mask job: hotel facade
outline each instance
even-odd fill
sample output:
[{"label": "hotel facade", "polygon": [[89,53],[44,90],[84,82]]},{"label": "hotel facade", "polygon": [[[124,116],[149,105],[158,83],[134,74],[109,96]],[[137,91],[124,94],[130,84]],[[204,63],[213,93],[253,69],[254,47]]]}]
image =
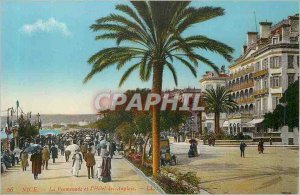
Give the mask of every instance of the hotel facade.
[{"label": "hotel facade", "polygon": [[269,131],[261,126],[265,114],[274,110],[279,103],[279,100],[289,85],[299,78],[299,15],[295,14],[274,25],[270,22],[260,22],[260,32],[247,32],[247,44],[243,46],[243,53],[233,64],[229,66],[229,72],[230,76],[227,81],[227,85],[232,91],[231,96],[238,104],[238,108],[233,112],[227,114],[227,119],[228,133],[235,134],[242,132],[253,136],[253,133],[264,132]]}]

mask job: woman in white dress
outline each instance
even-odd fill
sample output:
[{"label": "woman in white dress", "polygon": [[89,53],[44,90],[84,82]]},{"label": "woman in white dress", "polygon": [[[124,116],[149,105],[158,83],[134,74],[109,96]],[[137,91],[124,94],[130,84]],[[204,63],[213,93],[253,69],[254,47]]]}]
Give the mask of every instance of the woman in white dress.
[{"label": "woman in white dress", "polygon": [[72,158],[73,160],[72,168],[72,172],[73,176],[74,176],[78,177],[79,173],[80,168],[81,170],[81,166],[83,159],[82,161],[82,156],[79,152],[79,150],[76,150],[75,153]]}]

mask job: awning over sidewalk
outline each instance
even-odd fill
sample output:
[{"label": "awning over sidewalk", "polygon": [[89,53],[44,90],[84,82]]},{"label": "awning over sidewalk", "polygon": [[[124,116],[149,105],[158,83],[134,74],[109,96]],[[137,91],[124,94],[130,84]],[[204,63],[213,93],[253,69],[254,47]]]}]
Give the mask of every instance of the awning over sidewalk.
[{"label": "awning over sidewalk", "polygon": [[227,121],[225,121],[222,126],[223,127],[228,127],[229,126],[229,122]]},{"label": "awning over sidewalk", "polygon": [[253,125],[261,123],[264,119],[253,119],[252,121],[248,122],[249,125]]}]

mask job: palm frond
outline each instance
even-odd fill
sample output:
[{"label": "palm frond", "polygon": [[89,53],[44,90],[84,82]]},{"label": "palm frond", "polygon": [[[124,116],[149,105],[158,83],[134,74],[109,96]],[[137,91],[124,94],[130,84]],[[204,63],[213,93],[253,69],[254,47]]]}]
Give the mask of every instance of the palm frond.
[{"label": "palm frond", "polygon": [[167,62],[166,63],[167,66],[171,72],[172,73],[175,84],[177,87],[178,83],[177,74],[175,69],[171,63]]}]

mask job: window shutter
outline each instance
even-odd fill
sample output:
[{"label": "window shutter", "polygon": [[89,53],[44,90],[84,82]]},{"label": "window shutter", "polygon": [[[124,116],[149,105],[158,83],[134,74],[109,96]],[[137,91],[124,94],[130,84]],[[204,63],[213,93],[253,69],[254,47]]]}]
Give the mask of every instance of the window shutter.
[{"label": "window shutter", "polygon": [[273,77],[270,77],[270,88],[273,88]]}]

